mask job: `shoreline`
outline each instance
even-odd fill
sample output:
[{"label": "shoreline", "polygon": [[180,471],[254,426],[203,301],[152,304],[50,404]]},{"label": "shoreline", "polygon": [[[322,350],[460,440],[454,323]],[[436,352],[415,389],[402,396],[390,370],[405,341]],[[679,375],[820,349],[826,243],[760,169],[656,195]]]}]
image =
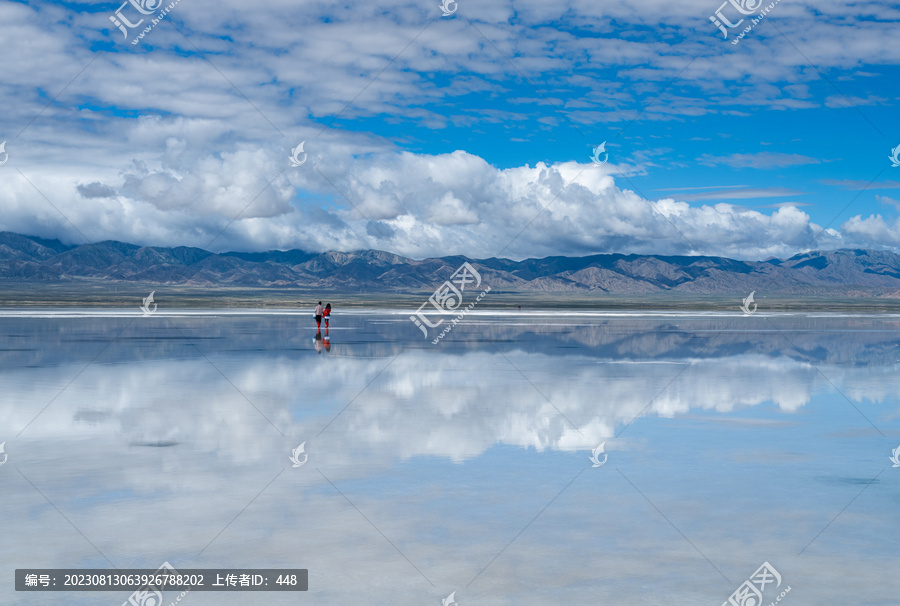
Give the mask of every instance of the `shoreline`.
[{"label": "shoreline", "polygon": [[[549,320],[555,324],[557,319],[569,321],[607,319],[680,319],[705,318],[712,319],[756,316],[760,318],[785,317],[818,318],[855,318],[880,317],[885,319],[900,318],[900,310],[794,310],[758,311],[751,314],[743,314],[740,310],[712,309],[646,309],[596,310],[566,308],[568,309],[531,309],[527,310],[491,309],[469,311],[467,315],[474,319]],[[21,319],[136,318],[245,317],[285,317],[312,318],[312,313],[306,310],[290,308],[192,308],[169,308],[148,314],[123,308],[60,307],[38,307],[0,308],[0,319]],[[416,310],[376,307],[342,309],[340,316],[347,317],[368,316],[385,320],[406,320]],[[332,330],[344,328],[340,326],[331,326]],[[454,316],[448,312],[447,317]]]},{"label": "shoreline", "polygon": [[[0,283],[0,310],[81,309],[137,310],[144,298],[152,291],[160,310],[275,310],[311,312],[317,301],[330,302],[339,310],[380,309],[414,312],[434,293],[433,289],[369,292],[319,288],[213,287],[139,283],[113,283],[101,281],[38,283],[32,282]],[[548,292],[491,290],[477,305],[481,311],[536,311],[740,311],[741,300],[750,293],[736,292],[732,295],[671,292],[647,294],[611,294],[601,291],[579,292]],[[886,296],[882,293],[853,290],[851,296],[822,293],[801,294],[754,291],[759,312],[864,312],[877,313],[900,312],[900,298]]]}]

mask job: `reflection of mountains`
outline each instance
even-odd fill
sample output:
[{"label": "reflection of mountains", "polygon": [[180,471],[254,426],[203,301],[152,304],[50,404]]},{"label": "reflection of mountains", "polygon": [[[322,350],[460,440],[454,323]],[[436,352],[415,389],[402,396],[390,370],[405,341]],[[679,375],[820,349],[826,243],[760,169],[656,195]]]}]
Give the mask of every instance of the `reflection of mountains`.
[{"label": "reflection of mountains", "polygon": [[898,361],[897,348],[900,343],[900,319],[870,318],[812,318],[795,316],[745,317],[737,314],[733,317],[709,318],[679,318],[675,320],[643,319],[616,319],[572,328],[550,325],[545,326],[511,327],[498,324],[481,324],[476,328],[486,337],[509,346],[510,342],[527,351],[543,351],[551,354],[560,347],[562,354],[575,343],[585,349],[579,352],[604,358],[654,359],[719,358],[750,352],[827,364],[892,365]]},{"label": "reflection of mountains", "polygon": [[[469,316],[438,346],[431,345],[405,316],[343,315],[331,335],[335,348],[332,357],[389,358],[411,348],[454,354],[483,350],[508,352],[519,351],[557,356],[574,353],[598,359],[680,361],[753,353],[823,364],[893,366],[898,359],[900,319],[877,317],[807,317],[786,315],[742,317],[738,314],[724,317],[632,318],[570,318],[497,316]],[[272,316],[256,317],[191,317],[35,319],[0,318],[0,332],[8,346],[0,350],[0,362],[4,367],[45,366],[92,359],[106,345],[113,341],[97,360],[101,363],[199,356],[194,345],[206,354],[253,352],[262,355],[278,355],[298,359],[313,353],[311,323],[306,316]]]}]

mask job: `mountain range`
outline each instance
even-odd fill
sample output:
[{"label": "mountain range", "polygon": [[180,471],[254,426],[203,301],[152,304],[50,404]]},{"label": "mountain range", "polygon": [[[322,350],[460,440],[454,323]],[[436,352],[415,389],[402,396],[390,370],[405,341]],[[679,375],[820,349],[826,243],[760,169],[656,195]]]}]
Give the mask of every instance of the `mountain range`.
[{"label": "mountain range", "polygon": [[200,286],[284,287],[311,287],[351,291],[433,290],[465,261],[470,261],[493,291],[566,292],[590,292],[635,295],[677,292],[696,294],[731,294],[759,290],[801,295],[874,296],[900,297],[900,255],[888,251],[856,250],[809,251],[783,260],[745,261],[713,256],[687,256],[600,254],[578,257],[557,256],[518,261],[496,258],[480,259],[452,256],[416,260],[377,250],[313,253],[296,250],[249,253],[239,252],[215,253],[192,247],[152,247],[112,241],[70,246],[59,241],[0,231],[0,280],[30,282],[65,282],[89,279],[109,281]]}]

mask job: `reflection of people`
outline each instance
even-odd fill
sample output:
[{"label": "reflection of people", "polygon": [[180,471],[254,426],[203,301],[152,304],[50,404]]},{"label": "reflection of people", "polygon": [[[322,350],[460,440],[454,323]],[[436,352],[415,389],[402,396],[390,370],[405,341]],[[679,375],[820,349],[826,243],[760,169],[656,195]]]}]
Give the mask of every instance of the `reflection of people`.
[{"label": "reflection of people", "polygon": [[322,316],[324,320],[326,328],[326,335],[328,330],[331,311],[331,303],[326,304],[326,305]]},{"label": "reflection of people", "polygon": [[314,345],[316,350],[318,354],[321,354],[322,348],[322,337],[321,332],[317,330],[317,332],[314,338]]},{"label": "reflection of people", "polygon": [[316,324],[317,322],[317,327],[320,327],[323,313],[322,303],[320,300],[314,311],[315,318]]},{"label": "reflection of people", "polygon": [[326,329],[323,340],[324,347],[326,352],[330,352],[331,348],[331,344],[330,337],[328,333],[328,329],[326,327]]}]

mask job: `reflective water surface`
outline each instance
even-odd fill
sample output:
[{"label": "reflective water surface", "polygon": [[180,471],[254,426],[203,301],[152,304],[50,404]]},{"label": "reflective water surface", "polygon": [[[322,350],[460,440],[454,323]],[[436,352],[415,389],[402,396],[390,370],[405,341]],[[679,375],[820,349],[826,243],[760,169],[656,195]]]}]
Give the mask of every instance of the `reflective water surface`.
[{"label": "reflective water surface", "polygon": [[[177,568],[309,568],[308,594],[191,593],[180,604],[438,604],[454,591],[457,604],[723,604],[766,561],[781,574],[781,586],[765,586],[764,605],[790,587],[780,604],[898,604],[900,581],[894,573],[900,553],[900,471],[889,458],[900,443],[900,316],[820,314],[473,313],[435,346],[408,320],[408,314],[371,310],[336,314],[328,335],[317,335],[309,314],[197,312],[143,315],[82,312],[0,313],[0,438],[8,458],[0,470],[1,604],[122,604],[130,593],[15,593],[14,568],[156,568],[166,560]],[[305,452],[296,468],[290,454],[303,442]],[[747,592],[735,604],[759,606]]]}]

